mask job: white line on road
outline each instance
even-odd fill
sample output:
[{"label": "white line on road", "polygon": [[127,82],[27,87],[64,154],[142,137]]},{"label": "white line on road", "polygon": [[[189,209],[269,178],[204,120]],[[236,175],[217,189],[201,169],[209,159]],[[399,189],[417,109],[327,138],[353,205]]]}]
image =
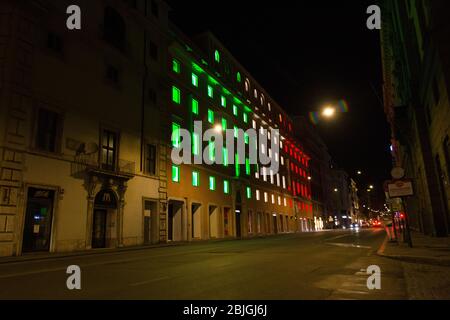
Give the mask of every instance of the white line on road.
[{"label": "white line on road", "polygon": [[352,244],[340,243],[326,243],[329,245],[341,247],[348,248],[368,249],[369,249],[373,248],[369,246],[364,246]]},{"label": "white line on road", "polygon": [[166,280],[170,279],[170,277],[164,276],[162,277],[161,277],[145,281],[134,283],[130,284],[130,286],[139,286],[144,285],[155,282],[159,281]]}]

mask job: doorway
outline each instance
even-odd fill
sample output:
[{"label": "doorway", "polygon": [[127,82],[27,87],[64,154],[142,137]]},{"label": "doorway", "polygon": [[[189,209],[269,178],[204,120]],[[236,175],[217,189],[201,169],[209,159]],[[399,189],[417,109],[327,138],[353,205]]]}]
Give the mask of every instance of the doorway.
[{"label": "doorway", "polygon": [[182,220],[183,222],[183,207],[184,203],[181,201],[169,201],[168,210],[168,241],[183,241],[182,225],[183,226]]},{"label": "doorway", "polygon": [[273,233],[276,234],[278,233],[278,228],[277,215],[275,214],[273,214]]},{"label": "doorway", "polygon": [[209,208],[209,237],[212,238],[218,238],[218,230],[219,216],[218,207],[216,206],[210,205]]},{"label": "doorway", "polygon": [[28,188],[27,207],[25,217],[22,251],[25,252],[31,252],[50,251],[50,246],[52,225],[54,196],[55,191],[35,188]]},{"label": "doorway", "polygon": [[192,239],[201,239],[201,233],[202,229],[201,222],[201,204],[195,203],[194,202],[191,206],[191,235]]},{"label": "doorway", "polygon": [[114,246],[114,241],[116,237],[117,202],[116,194],[111,190],[106,189],[99,191],[95,198],[92,225],[92,237],[91,248],[105,248]]},{"label": "doorway", "polygon": [[154,241],[152,241],[153,233],[153,225],[156,225],[157,221],[156,222],[157,214],[157,203],[156,201],[144,200],[144,244],[150,244]]},{"label": "doorway", "polygon": [[236,205],[235,214],[235,223],[236,233],[236,237],[239,238],[241,237],[241,211],[242,209],[240,205]]}]

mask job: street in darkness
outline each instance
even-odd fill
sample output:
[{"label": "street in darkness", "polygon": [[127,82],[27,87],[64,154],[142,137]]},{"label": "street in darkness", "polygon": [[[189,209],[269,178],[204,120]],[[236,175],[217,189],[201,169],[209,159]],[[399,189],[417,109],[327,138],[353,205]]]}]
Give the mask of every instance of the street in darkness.
[{"label": "street in darkness", "polygon": [[[223,241],[134,250],[115,253],[103,253],[71,257],[0,264],[0,299],[157,299],[210,300],[225,299],[229,300],[336,299],[407,299],[407,295],[401,262],[377,256],[376,252],[385,238],[384,230],[364,230],[359,232],[351,231],[334,231],[286,235],[247,240]],[[69,291],[66,286],[66,268],[70,265],[79,265],[82,273],[82,290]],[[376,264],[381,268],[382,290],[369,290],[366,283],[368,275],[360,270]]]}]

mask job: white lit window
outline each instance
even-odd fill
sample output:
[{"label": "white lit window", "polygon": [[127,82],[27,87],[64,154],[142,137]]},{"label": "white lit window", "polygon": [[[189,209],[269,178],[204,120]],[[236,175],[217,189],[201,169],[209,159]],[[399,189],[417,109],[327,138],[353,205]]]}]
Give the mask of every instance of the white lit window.
[{"label": "white lit window", "polygon": [[279,162],[279,157],[278,153],[275,153],[275,161],[278,162]]},{"label": "white lit window", "polygon": [[260,199],[260,191],[258,190],[256,190],[256,200],[259,201]]},{"label": "white lit window", "polygon": [[284,206],[287,207],[287,200],[288,199],[284,198]]},{"label": "white lit window", "polygon": [[255,129],[256,131],[257,127],[256,120],[252,120],[252,125],[253,129]]},{"label": "white lit window", "polygon": [[275,204],[275,196],[273,193],[271,196],[271,200],[272,204]]},{"label": "white lit window", "polygon": [[281,156],[281,165],[284,165],[284,158],[285,157]]},{"label": "white lit window", "polygon": [[250,88],[250,82],[248,78],[245,80],[245,90],[248,92]]},{"label": "white lit window", "polygon": [[274,144],[278,144],[278,140],[277,136],[274,136]]},{"label": "white lit window", "polygon": [[268,200],[268,193],[266,192],[264,192],[264,200],[267,204]]},{"label": "white lit window", "polygon": [[270,142],[271,138],[271,131],[268,130],[267,137],[268,135],[268,139]]},{"label": "white lit window", "polygon": [[268,154],[269,158],[272,158],[272,150],[270,149],[268,149]]},{"label": "white lit window", "polygon": [[258,179],[259,179],[260,175],[259,174],[259,170],[256,170],[255,174],[255,178]]},{"label": "white lit window", "polygon": [[283,142],[284,141],[280,140],[280,147],[282,150],[283,146]]},{"label": "white lit window", "polygon": [[277,182],[277,186],[280,187],[280,175],[278,174],[276,175],[277,179],[276,177]]},{"label": "white lit window", "polygon": [[282,184],[284,189],[286,189],[286,183],[285,176],[283,176],[282,179]]},{"label": "white lit window", "polygon": [[258,97],[258,93],[256,89],[254,89],[254,97],[257,98]]},{"label": "white lit window", "polygon": [[264,154],[266,153],[266,148],[265,144],[261,144],[261,153]]},{"label": "white lit window", "polygon": [[274,175],[273,170],[270,170],[270,178],[271,184],[274,184]]},{"label": "white lit window", "polygon": [[268,103],[268,110],[271,111],[271,103]]},{"label": "white lit window", "polygon": [[278,196],[278,205],[281,206],[281,196]]},{"label": "white lit window", "polygon": [[267,181],[267,174],[266,169],[267,171],[266,167],[264,167],[262,168],[263,172],[262,175],[263,173],[263,178],[266,183]]}]

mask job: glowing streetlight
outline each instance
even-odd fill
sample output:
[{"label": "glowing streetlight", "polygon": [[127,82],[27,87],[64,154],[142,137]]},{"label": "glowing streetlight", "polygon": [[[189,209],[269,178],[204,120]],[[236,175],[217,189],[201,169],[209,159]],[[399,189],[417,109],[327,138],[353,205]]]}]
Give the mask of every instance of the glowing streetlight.
[{"label": "glowing streetlight", "polygon": [[334,192],[338,192],[339,191],[336,187],[334,190]]},{"label": "glowing streetlight", "polygon": [[373,190],[375,188],[373,187],[375,186],[371,185],[370,184],[369,189]]},{"label": "glowing streetlight", "polygon": [[310,177],[309,175],[308,180],[311,181],[312,179],[311,175]]},{"label": "glowing streetlight", "polygon": [[214,130],[217,132],[222,132],[222,130],[223,130],[221,125],[219,124],[218,124],[214,126]]},{"label": "glowing streetlight", "polygon": [[359,171],[358,169],[357,173],[358,175],[362,175],[362,171]]},{"label": "glowing streetlight", "polygon": [[336,113],[336,109],[334,107],[328,106],[324,108],[322,112],[322,116],[327,117],[325,118],[330,118],[334,116]]}]

